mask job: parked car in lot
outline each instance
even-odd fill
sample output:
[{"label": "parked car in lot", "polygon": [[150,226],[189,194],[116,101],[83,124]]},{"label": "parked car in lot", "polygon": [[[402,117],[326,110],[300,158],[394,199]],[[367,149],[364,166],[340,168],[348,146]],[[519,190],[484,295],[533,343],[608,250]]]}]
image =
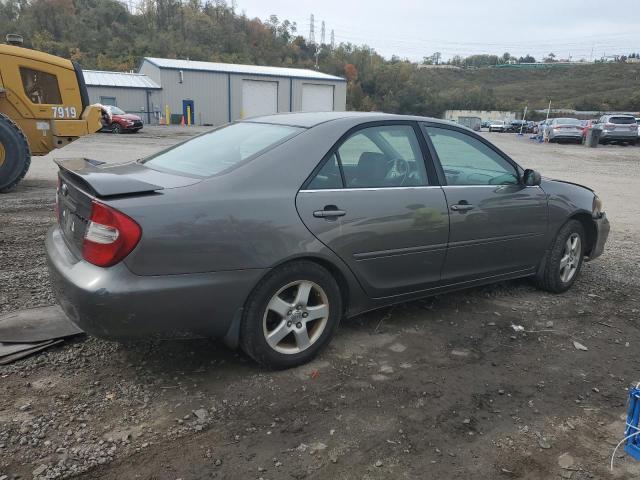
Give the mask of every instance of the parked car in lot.
[{"label": "parked car in lot", "polygon": [[546,292],[565,292],[577,280],[583,261],[601,255],[610,228],[600,200],[591,189],[573,183],[542,178],[538,172],[524,168],[484,138],[466,128],[431,118],[352,112],[282,114],[248,119],[208,132],[142,160],[116,165],[81,159],[59,161],[59,184],[56,197],[57,224],[47,233],[46,248],[52,284],[59,302],[71,320],[92,335],[114,338],[195,334],[221,338],[230,346],[240,345],[254,360],[271,367],[290,367],[310,360],[333,336],[340,320],[368,310],[431,295],[513,278],[532,277]]},{"label": "parked car in lot", "polygon": [[583,127],[582,123],[579,119],[571,118],[554,118],[549,123],[545,130],[546,132],[546,138],[550,143],[562,141],[566,141],[578,143],[582,143]]},{"label": "parked car in lot", "polygon": [[103,126],[102,131],[118,134],[126,132],[131,132],[136,133],[143,128],[143,123],[141,118],[136,115],[127,113],[118,107],[109,105],[102,105],[102,122]]},{"label": "parked car in lot", "polygon": [[596,124],[592,128],[600,131],[600,143],[605,144],[609,143],[636,144],[638,141],[638,125],[634,116],[621,114],[614,114],[601,116]]},{"label": "parked car in lot", "polygon": [[489,128],[492,122],[491,120],[483,120],[481,124],[481,128]]},{"label": "parked car in lot", "polygon": [[507,122],[506,122],[502,120],[493,120],[489,126],[489,132],[498,132],[503,133],[507,131],[508,126]]},{"label": "parked car in lot", "polygon": [[506,131],[509,132],[516,133],[520,133],[522,130],[522,133],[527,133],[528,128],[528,124],[526,121],[522,120],[513,120],[509,122],[508,121]]}]

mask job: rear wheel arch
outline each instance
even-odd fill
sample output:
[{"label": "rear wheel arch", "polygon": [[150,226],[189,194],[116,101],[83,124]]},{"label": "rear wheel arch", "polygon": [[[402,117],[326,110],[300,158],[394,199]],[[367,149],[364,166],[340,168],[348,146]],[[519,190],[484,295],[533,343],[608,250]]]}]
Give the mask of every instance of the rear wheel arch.
[{"label": "rear wheel arch", "polygon": [[[297,366],[310,360],[329,343],[344,313],[342,288],[333,273],[313,257],[297,257],[272,267],[255,285],[245,302],[241,318],[238,325],[238,342],[244,352],[260,364],[272,368],[287,368]],[[276,304],[279,308],[270,308],[272,300],[288,287],[295,288],[297,284],[309,286],[305,295],[309,297],[309,288],[315,289],[316,295],[321,295],[325,310],[323,319],[313,315],[311,306],[307,312],[306,301],[298,304],[297,300],[287,299],[290,310],[287,314],[280,312],[282,298]],[[323,322],[321,323],[308,323],[300,317],[296,317],[291,313],[300,310],[303,318],[310,314],[309,322]],[[312,338],[311,331],[307,331],[308,325],[314,325],[318,330]],[[277,338],[273,341],[285,343],[274,346],[269,339],[275,333]],[[285,345],[293,339],[299,351],[291,350],[292,345]],[[269,332],[269,320],[275,320],[275,327]],[[278,336],[278,332],[285,332],[284,337]],[[266,316],[278,314],[274,319]],[[285,347],[289,351],[278,350]],[[337,304],[336,310],[330,307]],[[301,294],[299,289],[296,297]],[[306,342],[302,341],[306,335]]]},{"label": "rear wheel arch", "polygon": [[260,278],[253,287],[251,292],[253,292],[260,284],[267,275],[274,270],[293,263],[304,262],[312,262],[326,269],[332,276],[338,285],[340,292],[342,303],[342,314],[346,313],[348,309],[351,291],[351,288],[344,272],[333,262],[325,257],[313,255],[302,255],[286,259],[272,266],[267,273]]}]

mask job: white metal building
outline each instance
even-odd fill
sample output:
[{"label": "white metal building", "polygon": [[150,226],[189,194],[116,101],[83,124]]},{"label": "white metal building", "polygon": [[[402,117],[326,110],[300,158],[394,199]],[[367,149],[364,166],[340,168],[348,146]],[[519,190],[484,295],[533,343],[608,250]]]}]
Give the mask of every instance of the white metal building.
[{"label": "white metal building", "polygon": [[458,121],[458,117],[479,117],[482,121],[489,120],[501,120],[508,121],[517,119],[517,113],[508,111],[491,111],[469,110],[447,110],[443,116],[444,119],[454,121]]},{"label": "white metal building", "polygon": [[342,78],[311,70],[276,67],[230,64],[145,57],[139,71],[161,86],[159,110],[164,113],[167,106],[174,124],[183,116],[187,120],[187,112],[191,111],[191,123],[201,125],[221,125],[238,119],[281,112],[302,111],[342,111],[346,109],[346,81]]},{"label": "white metal building", "polygon": [[84,70],[83,72],[89,96],[90,103],[98,103],[117,106],[128,113],[134,113],[140,116],[146,124],[157,123],[161,101],[160,86],[150,78],[142,74],[104,71]]}]

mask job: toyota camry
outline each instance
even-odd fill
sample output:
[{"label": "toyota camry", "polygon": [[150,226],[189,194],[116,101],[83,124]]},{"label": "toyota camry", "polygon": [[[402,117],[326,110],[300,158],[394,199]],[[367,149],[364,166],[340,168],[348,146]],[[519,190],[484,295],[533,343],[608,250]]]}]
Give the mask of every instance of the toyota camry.
[{"label": "toyota camry", "polygon": [[56,210],[58,221],[47,234],[46,247],[52,282],[57,298],[70,319],[94,336],[118,339],[145,336],[203,336],[219,338],[232,347],[240,346],[249,356],[265,366],[285,369],[308,361],[331,340],[341,319],[377,308],[422,297],[515,278],[531,277],[542,290],[558,293],[568,290],[578,277],[583,262],[601,255],[610,228],[599,197],[589,188],[565,181],[543,178],[535,170],[523,168],[482,136],[458,124],[429,118],[353,112],[283,114],[249,119],[218,128],[144,159],[117,165],[82,159],[60,160]]}]

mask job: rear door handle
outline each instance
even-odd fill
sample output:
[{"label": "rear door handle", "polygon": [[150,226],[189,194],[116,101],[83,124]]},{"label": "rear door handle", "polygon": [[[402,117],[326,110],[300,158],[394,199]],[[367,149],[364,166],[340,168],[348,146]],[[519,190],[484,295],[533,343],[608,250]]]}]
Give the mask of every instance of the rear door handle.
[{"label": "rear door handle", "polygon": [[465,212],[471,210],[475,208],[473,205],[465,204],[455,204],[450,207],[451,210],[461,212]]},{"label": "rear door handle", "polygon": [[334,218],[341,217],[346,215],[346,211],[337,209],[327,209],[326,206],[324,210],[318,210],[313,212],[313,216],[317,218]]}]

